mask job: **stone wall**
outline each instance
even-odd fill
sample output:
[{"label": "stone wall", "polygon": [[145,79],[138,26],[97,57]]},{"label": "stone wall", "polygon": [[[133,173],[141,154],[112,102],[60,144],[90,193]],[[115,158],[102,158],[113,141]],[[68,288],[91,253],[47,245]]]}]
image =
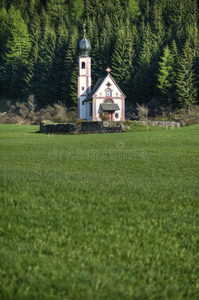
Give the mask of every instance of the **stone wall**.
[{"label": "stone wall", "polygon": [[162,121],[152,121],[148,120],[150,121],[132,121],[132,122],[143,125],[147,126],[148,125],[154,126],[165,127],[167,126],[170,127],[168,126],[173,127],[178,127],[178,128],[180,127],[180,123],[178,122]]},{"label": "stone wall", "polygon": [[[124,122],[120,122],[121,125],[116,125],[116,123],[114,122],[110,122],[90,121],[84,121],[77,124],[72,124],[68,123],[64,124],[57,124],[40,122],[40,132],[45,133],[56,133],[75,134],[96,133],[109,133],[120,132],[125,131],[125,129],[130,129],[130,127],[128,128],[128,126],[124,126]],[[145,126],[149,125],[153,126],[168,127],[180,127],[180,123],[175,122],[161,121],[132,121],[135,123],[140,124]]]},{"label": "stone wall", "polygon": [[45,133],[61,133],[76,134],[95,133],[107,133],[122,132],[122,126],[111,126],[113,127],[104,126],[103,122],[96,121],[94,122],[87,122],[83,121],[85,122],[80,123],[77,125],[68,123],[66,124],[49,124],[42,122],[40,124],[40,132]]},{"label": "stone wall", "polygon": [[74,133],[76,131],[75,126],[74,124],[46,124],[42,122],[40,124],[40,132],[45,133]]}]

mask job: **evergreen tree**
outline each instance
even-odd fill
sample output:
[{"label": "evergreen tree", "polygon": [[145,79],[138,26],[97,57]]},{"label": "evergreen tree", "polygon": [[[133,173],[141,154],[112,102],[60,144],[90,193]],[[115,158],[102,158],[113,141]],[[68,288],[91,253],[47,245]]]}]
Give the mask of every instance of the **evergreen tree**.
[{"label": "evergreen tree", "polygon": [[113,37],[113,33],[111,23],[109,16],[110,15],[105,15],[103,25],[102,23],[102,28],[99,40],[92,44],[93,50],[92,55],[93,53],[92,60],[92,64],[93,80],[94,84],[96,82],[98,78],[104,76],[106,68],[111,65],[111,60],[112,50],[113,46],[112,46],[114,38]]},{"label": "evergreen tree", "polygon": [[83,15],[84,11],[84,1],[82,0],[74,0],[73,2],[72,0],[71,13],[71,18],[72,22],[74,22],[76,24],[80,21]]},{"label": "evergreen tree", "polygon": [[152,27],[153,37],[154,43],[158,46],[156,47],[161,47],[162,43],[163,45],[165,34],[165,26],[163,16],[162,6],[160,6],[158,2],[155,2],[152,12]]},{"label": "evergreen tree", "polygon": [[164,49],[163,57],[161,57],[162,61],[158,63],[160,64],[159,74],[157,75],[158,81],[158,86],[160,98],[161,102],[164,107],[168,107],[171,109],[174,105],[174,91],[175,93],[174,83],[176,75],[175,68],[175,62],[174,57],[171,53],[168,44]]},{"label": "evergreen tree", "polygon": [[10,34],[6,42],[5,49],[5,55],[4,53],[0,73],[0,80],[2,81],[2,85],[4,89],[4,92],[12,96],[18,97],[22,96],[25,88],[25,82],[24,75],[26,71],[29,55],[31,48],[31,43],[29,35],[27,26],[22,18],[20,10],[16,10],[12,5],[8,13],[10,18],[12,22],[10,30]]},{"label": "evergreen tree", "polygon": [[68,13],[68,7],[65,2],[67,2],[64,0],[48,0],[47,5],[46,3],[46,8],[47,12],[51,19],[51,26],[55,27],[56,30],[60,24],[61,22],[63,25],[63,22],[68,23],[68,17],[67,19]]},{"label": "evergreen tree", "polygon": [[57,35],[55,53],[51,73],[52,81],[53,83],[50,88],[52,101],[55,102],[58,100],[63,100],[62,88],[62,84],[64,71],[64,66],[65,54],[67,46],[68,38],[68,31],[64,24],[60,25],[57,31]]},{"label": "evergreen tree", "polygon": [[146,30],[145,35],[143,39],[142,48],[138,63],[138,69],[133,81],[133,102],[137,103],[148,102],[150,101],[153,95],[153,89],[155,84],[155,80],[152,73],[151,64],[152,53],[153,43],[153,39],[151,29],[149,23],[146,27]]},{"label": "evergreen tree", "polygon": [[36,99],[38,99],[40,103],[40,105],[45,105],[49,104],[53,102],[53,100],[51,97],[51,86],[53,85],[52,74],[52,67],[54,58],[56,43],[56,36],[55,32],[52,28],[48,27],[47,27],[41,41],[40,40],[39,49],[39,55],[37,63],[35,66],[34,71],[34,76],[32,79],[32,89]]},{"label": "evergreen tree", "polygon": [[78,72],[77,68],[78,64],[78,56],[79,52],[78,47],[78,40],[79,42],[78,35],[78,30],[76,26],[74,26],[72,32],[71,31],[69,35],[70,37],[68,47],[66,53],[64,64],[63,79],[62,85],[63,85],[62,89],[63,93],[63,98],[64,102],[67,107],[74,107],[74,103],[77,103],[77,89],[76,89],[76,96],[71,98],[71,94],[73,89],[72,75],[73,75],[73,79],[75,75],[76,77],[76,81],[78,77]]},{"label": "evergreen tree", "polygon": [[132,38],[131,33],[123,28],[124,29],[120,29],[117,40],[115,46],[114,52],[112,58],[112,74],[114,78],[120,85],[122,90],[125,90],[127,98],[131,97],[132,90],[132,86],[131,82],[133,69],[132,65],[132,61],[134,52],[132,42]]},{"label": "evergreen tree", "polygon": [[177,99],[181,107],[187,108],[189,109],[196,101],[197,96],[196,83],[195,77],[193,71],[193,55],[192,50],[191,50],[189,41],[187,41],[186,45],[185,45],[183,53],[180,59],[178,68],[177,73],[176,87],[177,93]]},{"label": "evergreen tree", "polygon": [[10,33],[9,22],[9,17],[7,12],[5,8],[2,8],[0,11],[0,57],[2,56],[5,50],[5,47],[8,37]]},{"label": "evergreen tree", "polygon": [[28,62],[28,66],[27,71],[25,75],[26,85],[26,95],[34,94],[34,73],[36,65],[38,61],[39,54],[39,50],[40,32],[40,20],[39,16],[35,13],[35,15],[31,23],[30,30],[30,38],[32,43],[32,47],[29,58]]}]

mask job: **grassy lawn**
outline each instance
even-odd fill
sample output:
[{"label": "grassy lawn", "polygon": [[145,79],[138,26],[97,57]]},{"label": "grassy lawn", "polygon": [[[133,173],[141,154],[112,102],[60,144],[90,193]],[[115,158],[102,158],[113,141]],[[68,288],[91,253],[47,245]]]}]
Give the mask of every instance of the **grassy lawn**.
[{"label": "grassy lawn", "polygon": [[0,125],[0,299],[49,299],[86,300],[169,299],[198,299],[199,293],[199,131],[199,125],[170,130],[139,131],[115,134],[59,135],[50,136],[38,133],[39,126],[11,125]]}]

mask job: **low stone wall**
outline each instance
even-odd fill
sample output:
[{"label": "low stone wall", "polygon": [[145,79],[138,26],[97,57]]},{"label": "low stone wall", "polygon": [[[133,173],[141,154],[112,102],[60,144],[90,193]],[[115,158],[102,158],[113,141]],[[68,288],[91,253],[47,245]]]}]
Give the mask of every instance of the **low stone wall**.
[{"label": "low stone wall", "polygon": [[40,124],[40,132],[45,133],[72,133],[76,131],[75,126],[74,124],[46,124],[42,122]]},{"label": "low stone wall", "polygon": [[178,122],[161,121],[152,121],[148,120],[150,121],[133,121],[133,122],[147,126],[148,125],[154,126],[165,127],[167,126],[170,127],[168,126],[173,127],[178,127],[178,128],[180,127],[180,123]]},{"label": "low stone wall", "polygon": [[82,122],[81,125],[81,129],[80,127],[79,133],[102,133],[103,131],[103,122],[93,121],[89,122]]},{"label": "low stone wall", "polygon": [[111,126],[113,127],[104,126],[103,122],[99,122],[97,121],[95,122],[83,122],[77,125],[68,123],[66,124],[46,124],[43,122],[40,123],[40,132],[43,133],[60,133],[77,134],[96,133],[107,133],[122,132],[122,126]]}]

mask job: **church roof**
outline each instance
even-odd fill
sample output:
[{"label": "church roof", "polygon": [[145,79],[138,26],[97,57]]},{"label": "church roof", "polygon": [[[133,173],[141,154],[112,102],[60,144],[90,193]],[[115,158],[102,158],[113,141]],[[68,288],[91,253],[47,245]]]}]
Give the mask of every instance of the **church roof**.
[{"label": "church roof", "polygon": [[107,76],[100,78],[99,78],[95,85],[91,91],[91,92],[84,101],[88,101],[92,100],[92,98],[95,93],[98,89],[106,77]]},{"label": "church roof", "polygon": [[102,106],[100,107],[104,110],[102,111],[113,111],[120,110],[119,106],[117,105],[119,104],[115,104],[111,103],[113,104],[106,103],[108,104],[104,103],[100,105]]}]

